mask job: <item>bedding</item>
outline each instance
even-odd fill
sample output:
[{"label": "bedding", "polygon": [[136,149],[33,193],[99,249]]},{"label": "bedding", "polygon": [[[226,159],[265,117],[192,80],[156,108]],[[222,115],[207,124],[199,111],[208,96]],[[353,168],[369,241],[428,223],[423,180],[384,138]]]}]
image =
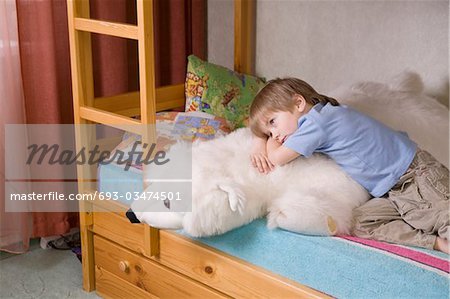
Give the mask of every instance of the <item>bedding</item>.
[{"label": "bedding", "polygon": [[[171,145],[175,144],[178,140],[182,140],[190,142],[197,140],[209,140],[214,138],[217,136],[223,136],[227,134],[231,131],[225,120],[226,119],[202,112],[193,112],[185,113],[170,111],[166,112],[161,112],[156,114],[156,126],[157,136],[156,145],[158,149],[167,151]],[[112,156],[116,150],[120,150],[127,154],[132,148],[133,144],[141,139],[139,135],[138,135],[127,132],[123,135],[122,142],[112,151]]]},{"label": "bedding", "polygon": [[248,111],[251,103],[259,90],[263,87],[265,83],[263,78],[261,78],[235,72],[222,66],[217,65],[204,61],[194,55],[188,56],[188,64],[185,85],[186,107],[186,111],[203,111],[226,119],[233,130],[247,125],[248,117]]}]

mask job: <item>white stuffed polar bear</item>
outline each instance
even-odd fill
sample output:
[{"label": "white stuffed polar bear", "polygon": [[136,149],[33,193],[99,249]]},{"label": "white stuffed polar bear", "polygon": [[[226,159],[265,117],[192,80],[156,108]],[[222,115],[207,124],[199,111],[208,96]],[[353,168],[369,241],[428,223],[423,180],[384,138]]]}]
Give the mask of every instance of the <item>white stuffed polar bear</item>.
[{"label": "white stuffed polar bear", "polygon": [[[306,234],[328,235],[349,233],[352,209],[370,199],[367,191],[344,173],[334,161],[322,155],[315,155],[309,158],[299,158],[292,162],[275,170],[267,175],[261,174],[252,166],[249,158],[252,136],[248,127],[234,131],[227,136],[206,142],[197,142],[192,145],[192,212],[183,213],[167,212],[147,212],[143,201],[133,203],[132,208],[139,220],[157,228],[181,229],[195,237],[221,234],[250,222],[267,214],[269,228],[277,227]],[[182,153],[186,152],[188,145],[181,143],[174,146],[170,151],[171,163],[177,163],[176,159],[186,159]],[[155,169],[155,171],[170,171],[169,163]],[[149,185],[148,191],[152,190],[153,185]]]},{"label": "white stuffed polar bear", "polygon": [[[147,207],[143,206],[143,202],[135,202],[132,207],[138,219],[154,227],[172,229],[183,229],[189,234],[196,237],[221,234],[250,222],[267,214],[269,228],[277,227],[301,233],[327,235],[348,233],[351,223],[351,210],[369,199],[369,195],[363,188],[346,176],[334,162],[323,156],[317,155],[307,159],[299,158],[267,175],[261,175],[251,166],[249,158],[251,135],[248,129],[241,129],[225,137],[207,142],[196,142],[192,148],[193,161],[192,170],[192,212],[184,213],[165,212],[157,213]],[[448,109],[433,99],[422,94],[423,85],[419,75],[409,72],[405,72],[395,78],[390,86],[371,82],[359,83],[347,88],[338,90],[329,95],[336,97],[341,103],[347,104],[389,125],[395,129],[405,131],[423,148],[431,152],[439,160],[448,167]],[[170,151],[184,152],[186,145],[178,144]],[[157,171],[171,171],[168,167]]]}]

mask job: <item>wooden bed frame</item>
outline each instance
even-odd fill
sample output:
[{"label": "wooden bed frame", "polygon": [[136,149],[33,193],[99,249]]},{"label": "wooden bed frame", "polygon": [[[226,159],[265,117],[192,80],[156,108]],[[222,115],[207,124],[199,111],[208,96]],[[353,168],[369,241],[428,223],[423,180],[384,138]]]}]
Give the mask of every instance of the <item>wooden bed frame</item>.
[{"label": "wooden bed frame", "polygon": [[[103,297],[124,297],[128,298],[153,297],[268,297],[327,298],[324,294],[261,268],[175,233],[156,229],[143,224],[131,224],[125,215],[126,206],[112,201],[97,200],[80,202],[80,224],[82,247],[83,288],[87,291],[95,290]],[[137,26],[89,19],[89,0],[67,0],[75,125],[101,124],[142,134],[144,142],[154,141],[154,132],[141,132],[138,126],[130,125],[154,124],[156,112],[184,106],[184,84],[155,88],[154,71],[153,0],[137,0]],[[91,46],[91,32],[138,40],[140,91],[110,97],[94,98]],[[235,36],[234,69],[239,72],[252,73],[254,45],[253,33],[255,9],[254,0],[235,0]],[[78,166],[78,176],[79,192],[93,194],[96,189],[96,167]],[[77,128],[76,133],[77,150],[92,143],[96,135]],[[130,117],[137,114],[141,115],[140,121]]]}]

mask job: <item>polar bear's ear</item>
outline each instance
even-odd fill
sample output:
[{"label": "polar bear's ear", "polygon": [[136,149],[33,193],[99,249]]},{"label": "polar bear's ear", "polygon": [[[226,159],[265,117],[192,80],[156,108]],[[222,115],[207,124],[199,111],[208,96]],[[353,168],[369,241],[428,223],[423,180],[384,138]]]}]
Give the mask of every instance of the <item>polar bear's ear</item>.
[{"label": "polar bear's ear", "polygon": [[424,86],[421,76],[415,72],[408,70],[406,70],[393,77],[389,85],[392,90],[403,92],[408,92],[417,94],[421,94],[423,92]]},{"label": "polar bear's ear", "polygon": [[[384,84],[382,83],[369,81],[365,82],[359,82],[354,84],[350,87],[353,94],[361,94],[370,96],[375,97],[379,97],[386,98],[386,94],[390,92],[402,92],[416,94],[422,94],[424,89],[424,85],[421,76],[415,72],[408,70],[406,70],[393,77],[389,80],[389,84]],[[346,90],[338,89],[330,94],[339,98],[342,93],[346,96]],[[393,96],[391,95],[387,95],[388,98]]]},{"label": "polar bear's ear", "polygon": [[220,189],[228,194],[228,199],[230,207],[230,209],[234,212],[238,211],[240,215],[243,215],[244,211],[245,201],[246,200],[245,195],[241,188],[239,184],[229,181],[230,182],[226,182],[218,184],[219,189]]},{"label": "polar bear's ear", "polygon": [[384,92],[389,91],[388,87],[384,84],[376,82],[368,81],[366,82],[358,82],[354,84],[350,87],[351,91],[351,93],[356,94],[360,94],[370,96],[375,96],[380,93],[380,91]]}]

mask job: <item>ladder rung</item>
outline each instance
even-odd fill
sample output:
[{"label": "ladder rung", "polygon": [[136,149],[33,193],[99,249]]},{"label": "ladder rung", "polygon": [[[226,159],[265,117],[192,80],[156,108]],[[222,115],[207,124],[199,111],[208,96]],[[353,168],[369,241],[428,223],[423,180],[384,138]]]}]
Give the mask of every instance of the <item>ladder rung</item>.
[{"label": "ladder rung", "polygon": [[[156,103],[156,112],[164,111],[169,110],[175,107],[184,107],[185,103],[185,98],[181,98],[179,99],[172,100],[161,102]],[[140,115],[141,113],[140,107],[130,107],[132,108],[128,108],[117,110],[112,111],[117,114],[129,117],[136,116]]]},{"label": "ladder rung", "polygon": [[76,30],[78,30],[96,33],[125,38],[138,40],[138,27],[134,25],[125,24],[121,23],[109,22],[102,21],[83,18],[74,18],[74,26]]},{"label": "ladder rung", "polygon": [[[131,116],[140,114],[140,95],[138,91],[113,96],[105,97],[95,98],[94,103],[94,107],[98,109],[117,113],[122,115]],[[167,110],[174,107],[180,107],[185,105],[184,84],[176,84],[178,85],[173,85],[156,88],[156,110],[159,111]]]},{"label": "ladder rung", "polygon": [[112,96],[102,97],[98,97],[94,99],[94,107],[98,109],[113,112],[129,109],[135,108],[139,110],[140,108],[140,100],[139,95],[140,97],[139,91],[133,91],[135,92],[130,92]]},{"label": "ladder rung", "polygon": [[182,98],[170,100],[160,101],[156,103],[156,110],[157,112],[161,111],[168,110],[175,107],[184,107],[185,103],[185,99],[184,97]]},{"label": "ladder rung", "polygon": [[83,119],[113,127],[123,130],[139,134],[143,133],[142,132],[142,125],[140,121],[123,116],[113,113],[105,111],[90,107],[80,107],[79,112],[80,117]]},{"label": "ladder rung", "polygon": [[185,84],[183,83],[181,84],[173,85],[160,87],[156,88],[156,95],[157,103],[161,98],[161,100],[166,99],[171,99],[183,98],[185,93]]}]

